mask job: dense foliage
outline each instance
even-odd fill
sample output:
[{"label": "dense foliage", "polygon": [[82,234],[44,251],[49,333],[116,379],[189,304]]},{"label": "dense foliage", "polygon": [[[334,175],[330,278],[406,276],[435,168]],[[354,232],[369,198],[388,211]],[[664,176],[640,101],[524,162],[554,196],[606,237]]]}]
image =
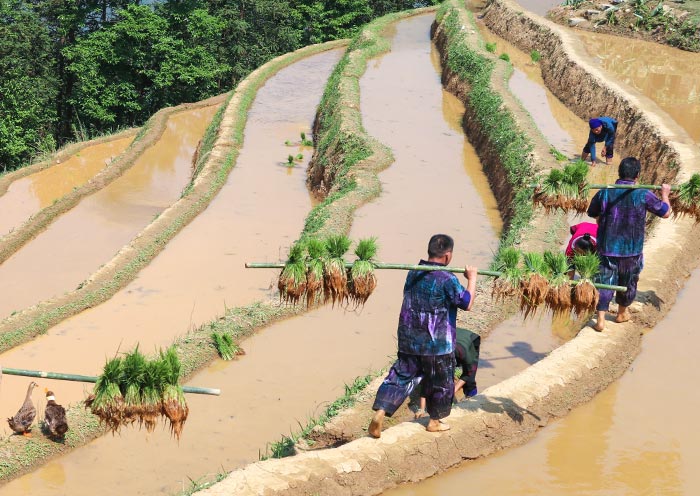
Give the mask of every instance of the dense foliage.
[{"label": "dense foliage", "polygon": [[387,13],[430,3],[411,0],[194,0],[0,0],[0,171],[17,168],[42,152],[49,151],[71,139],[84,139],[120,128],[141,124],[153,113],[164,106],[199,100],[229,90],[252,70],[273,57],[306,45],[351,36],[364,22]]}]

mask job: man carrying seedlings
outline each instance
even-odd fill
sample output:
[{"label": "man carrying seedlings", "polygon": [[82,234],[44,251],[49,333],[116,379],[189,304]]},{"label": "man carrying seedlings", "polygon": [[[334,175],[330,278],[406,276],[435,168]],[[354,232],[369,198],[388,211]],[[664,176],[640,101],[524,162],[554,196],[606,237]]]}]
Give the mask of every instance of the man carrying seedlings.
[{"label": "man carrying seedlings", "polygon": [[605,155],[606,164],[610,164],[613,157],[614,145],[618,122],[613,117],[608,117],[590,118],[589,123],[590,130],[588,140],[583,149],[581,159],[585,161],[590,153],[591,157],[591,165],[595,167],[596,155],[596,142],[605,142],[601,152],[601,157]]},{"label": "man carrying seedlings", "polygon": [[[419,382],[422,386],[422,393],[426,398],[426,411],[431,416],[426,429],[431,432],[447,431],[450,426],[440,420],[450,415],[454,391],[454,352],[456,337],[456,321],[457,309],[469,310],[472,305],[476,287],[477,269],[466,265],[464,273],[468,283],[465,290],[454,274],[444,271],[411,271],[407,274],[398,326],[398,347],[397,360],[392,366],[389,373],[378,390],[373,407],[376,412],[368,429],[370,436],[380,438],[384,416],[392,416]],[[454,242],[450,236],[438,234],[431,237],[428,247],[428,261],[421,260],[419,265],[447,266],[452,258]]]},{"label": "man carrying seedlings", "polygon": [[[592,199],[587,212],[590,217],[597,218],[598,225],[597,250],[600,260],[599,273],[595,282],[628,287],[626,292],[617,292],[616,298],[619,308],[615,323],[627,322],[630,318],[628,307],[635,299],[638,279],[643,267],[643,248],[645,229],[646,212],[650,212],[659,217],[667,218],[672,214],[669,199],[670,187],[667,183],[661,186],[661,201],[648,189],[601,189]],[[637,180],[641,170],[640,161],[633,157],[627,157],[620,162],[617,184],[633,185]],[[605,327],[605,316],[612,298],[613,290],[600,289],[597,307],[597,321],[594,327],[595,331],[602,331]]]}]

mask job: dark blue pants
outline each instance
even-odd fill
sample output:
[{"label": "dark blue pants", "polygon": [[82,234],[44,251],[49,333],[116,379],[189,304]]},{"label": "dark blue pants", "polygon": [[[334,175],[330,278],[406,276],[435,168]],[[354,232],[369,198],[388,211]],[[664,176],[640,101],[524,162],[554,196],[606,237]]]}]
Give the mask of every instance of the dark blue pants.
[{"label": "dark blue pants", "polygon": [[[639,255],[630,257],[614,257],[599,255],[600,260],[599,273],[596,277],[596,282],[604,284],[617,285],[628,287],[626,292],[617,292],[615,299],[618,304],[626,307],[630,306],[636,297],[638,280],[643,267],[643,255]],[[600,289],[599,292],[599,300],[596,309],[599,311],[607,311],[613,296],[613,290]]]},{"label": "dark blue pants", "polygon": [[450,414],[454,392],[454,354],[431,356],[412,355],[399,352],[397,360],[392,366],[387,376],[379,388],[373,406],[373,410],[384,410],[390,418],[420,382],[422,390],[421,396],[426,397],[426,410],[432,419],[441,419],[446,417]]}]

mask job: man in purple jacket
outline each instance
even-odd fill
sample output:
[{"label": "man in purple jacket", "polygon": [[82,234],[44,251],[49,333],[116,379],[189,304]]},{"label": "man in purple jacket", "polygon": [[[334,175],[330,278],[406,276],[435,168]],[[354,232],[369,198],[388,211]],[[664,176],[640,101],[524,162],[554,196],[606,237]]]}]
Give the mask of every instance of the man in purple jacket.
[{"label": "man in purple jacket", "polygon": [[[672,214],[669,201],[670,185],[662,184],[660,201],[650,190],[640,189],[601,189],[592,199],[587,212],[590,217],[598,218],[597,253],[600,259],[600,267],[596,282],[627,287],[627,292],[617,292],[616,298],[619,308],[615,322],[624,322],[630,319],[628,308],[635,298],[639,276],[643,267],[643,248],[645,229],[646,213],[650,212],[659,217],[667,218]],[[620,161],[617,184],[624,185],[635,185],[641,170],[640,161],[633,157],[628,157]],[[597,322],[593,328],[601,332],[605,326],[605,316],[613,295],[613,290],[601,290],[597,309]]]},{"label": "man in purple jacket", "polygon": [[[446,271],[410,271],[407,276],[398,326],[398,352],[396,361],[378,390],[373,408],[376,412],[368,429],[369,435],[380,438],[384,416],[391,416],[405,400],[417,384],[421,383],[422,393],[426,398],[426,410],[431,417],[426,430],[433,432],[448,430],[449,426],[441,421],[450,414],[454,391],[454,354],[456,335],[456,321],[457,309],[467,310],[471,308],[476,287],[477,269],[468,265],[463,272],[468,282],[466,290],[459,282],[455,275]],[[428,247],[428,261],[421,260],[419,265],[446,266],[451,262],[454,243],[450,236],[438,234],[431,237]]]}]

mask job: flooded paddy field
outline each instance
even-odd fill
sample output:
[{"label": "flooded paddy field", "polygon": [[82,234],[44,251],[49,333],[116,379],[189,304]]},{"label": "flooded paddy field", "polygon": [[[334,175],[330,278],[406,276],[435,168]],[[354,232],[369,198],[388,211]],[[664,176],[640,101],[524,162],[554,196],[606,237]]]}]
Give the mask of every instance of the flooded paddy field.
[{"label": "flooded paddy field", "polygon": [[164,133],[155,145],[147,149],[125,173],[104,188],[84,199],[75,207],[57,219],[44,231],[0,265],[0,318],[7,317],[13,312],[74,289],[91,274],[104,264],[154,218],[178,198],[191,177],[191,164],[197,146],[218,107],[210,106],[204,108],[181,111],[170,116]]}]

